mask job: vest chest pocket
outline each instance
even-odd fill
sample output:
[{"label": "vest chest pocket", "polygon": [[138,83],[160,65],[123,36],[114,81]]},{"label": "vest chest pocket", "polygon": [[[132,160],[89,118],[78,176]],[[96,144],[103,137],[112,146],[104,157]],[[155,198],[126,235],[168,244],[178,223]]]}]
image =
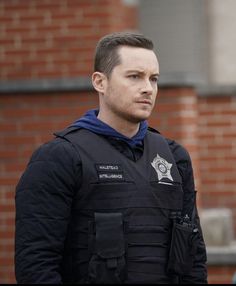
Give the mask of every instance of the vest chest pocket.
[{"label": "vest chest pocket", "polygon": [[94,235],[94,230],[90,236],[90,248],[92,253],[91,258],[89,262],[88,277],[88,282],[91,283],[102,284],[106,283],[113,284],[119,284],[124,282],[126,275],[125,247],[124,230],[122,213],[95,213],[95,238]]},{"label": "vest chest pocket", "polygon": [[153,197],[155,198],[157,205],[161,208],[173,210],[181,210],[183,205],[183,193],[182,186],[178,184],[165,184],[158,182],[151,182],[152,190]]}]

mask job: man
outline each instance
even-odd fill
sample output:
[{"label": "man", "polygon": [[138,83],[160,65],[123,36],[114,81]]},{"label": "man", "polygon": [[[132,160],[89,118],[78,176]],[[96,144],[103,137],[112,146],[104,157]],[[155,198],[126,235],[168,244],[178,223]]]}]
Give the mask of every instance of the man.
[{"label": "man", "polygon": [[157,93],[157,83],[159,75],[159,64],[153,49],[153,42],[140,34],[122,32],[107,35],[100,40],[96,48],[94,72],[92,76],[93,85],[99,96],[99,109],[89,111],[81,118],[64,130],[55,134],[56,138],[45,144],[35,151],[16,188],[16,252],[15,256],[16,278],[18,283],[171,283],[207,283],[206,252],[196,207],[193,174],[190,158],[186,150],[174,141],[165,138],[158,132],[148,127],[146,121],[152,113]]}]

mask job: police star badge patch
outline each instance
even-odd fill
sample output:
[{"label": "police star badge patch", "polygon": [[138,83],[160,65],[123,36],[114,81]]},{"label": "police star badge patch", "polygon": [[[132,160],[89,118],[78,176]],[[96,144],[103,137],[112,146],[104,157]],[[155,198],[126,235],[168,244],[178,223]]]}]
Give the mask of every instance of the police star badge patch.
[{"label": "police star badge patch", "polygon": [[164,178],[166,178],[170,180],[171,181],[173,181],[173,179],[170,172],[171,170],[172,164],[167,162],[164,158],[160,157],[160,156],[157,152],[157,155],[153,160],[151,163],[152,166],[155,170],[157,174],[159,181],[160,181]]}]

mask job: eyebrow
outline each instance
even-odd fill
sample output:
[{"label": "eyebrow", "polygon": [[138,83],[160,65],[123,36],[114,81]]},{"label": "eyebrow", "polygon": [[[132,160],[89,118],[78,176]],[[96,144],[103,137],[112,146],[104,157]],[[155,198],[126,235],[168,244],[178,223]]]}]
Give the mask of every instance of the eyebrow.
[{"label": "eyebrow", "polygon": [[[137,69],[133,69],[135,70],[127,70],[126,73],[132,73],[133,72],[142,74],[146,73],[144,71]],[[160,76],[160,74],[159,73],[156,73],[152,74],[152,76]]]}]

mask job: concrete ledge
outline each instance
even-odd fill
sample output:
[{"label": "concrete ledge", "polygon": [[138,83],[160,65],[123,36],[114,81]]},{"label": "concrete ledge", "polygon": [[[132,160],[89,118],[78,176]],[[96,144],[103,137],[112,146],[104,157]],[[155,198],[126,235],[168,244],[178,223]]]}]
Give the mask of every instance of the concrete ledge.
[{"label": "concrete ledge", "polygon": [[216,247],[223,247],[230,246],[232,241],[234,240],[233,225],[233,219],[232,210],[227,208],[210,208],[206,209],[202,209],[199,211],[199,215],[201,220],[201,225],[204,236],[204,239],[207,246]]},{"label": "concrete ledge", "polygon": [[[91,82],[91,78],[89,77],[68,78],[48,79],[36,79],[18,80],[0,81],[0,93],[4,94],[13,93],[19,93],[42,92],[53,92],[76,91],[89,91],[94,90]],[[172,74],[165,74],[161,75],[160,81],[159,83],[159,87],[195,87],[199,83],[194,76],[188,75],[184,73],[174,73]]]},{"label": "concrete ledge", "polygon": [[236,96],[236,85],[208,85],[204,86],[198,86],[197,89],[197,94],[200,96],[208,97],[213,96],[219,96],[217,97],[226,96]]},{"label": "concrete ledge", "polygon": [[[19,93],[42,92],[53,92],[76,91],[90,91],[94,90],[89,76],[85,77],[71,78],[43,79],[10,80],[6,81],[0,81],[0,93],[4,94],[13,93]],[[173,73],[161,74],[158,86],[161,88],[176,87],[191,87],[195,88],[199,96],[219,96],[236,95],[236,86],[222,86],[214,85],[212,86],[204,85],[203,80],[194,74],[190,74],[174,72]]]},{"label": "concrete ledge", "polygon": [[72,91],[89,91],[93,90],[93,88],[90,77],[80,77],[76,78],[72,78],[48,79],[24,80],[0,81],[0,93],[20,93],[41,92],[49,92]]},{"label": "concrete ledge", "polygon": [[160,76],[159,83],[159,87],[195,87],[200,86],[204,84],[204,81],[198,74],[189,72],[169,72],[167,73],[161,73]]},{"label": "concrete ledge", "polygon": [[207,264],[210,265],[235,265],[236,268],[236,241],[235,241],[231,243],[233,244],[232,245],[223,247],[213,247],[207,246]]}]

